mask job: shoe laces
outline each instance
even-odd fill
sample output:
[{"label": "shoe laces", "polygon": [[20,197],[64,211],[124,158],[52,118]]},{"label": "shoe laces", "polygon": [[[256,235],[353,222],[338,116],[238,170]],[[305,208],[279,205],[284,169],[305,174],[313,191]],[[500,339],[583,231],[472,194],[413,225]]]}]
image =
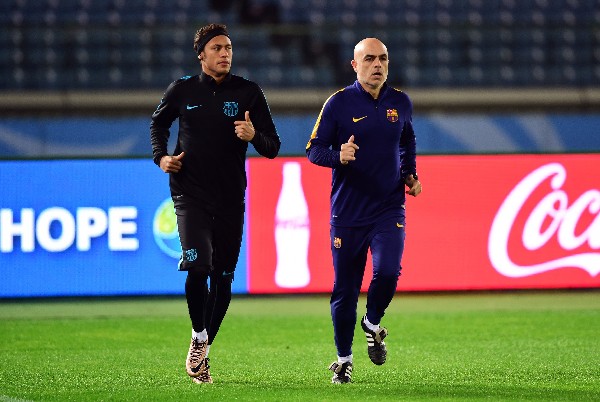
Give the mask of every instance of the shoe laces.
[{"label": "shoe laces", "polygon": [[189,359],[191,363],[196,364],[200,363],[202,359],[204,342],[201,342],[194,338],[192,340],[192,346],[190,350],[190,357]]},{"label": "shoe laces", "polygon": [[381,327],[376,331],[374,331],[374,339],[376,343],[381,345],[386,343],[382,340],[387,336],[387,332],[386,328]]},{"label": "shoe laces", "polygon": [[334,362],[330,365],[329,369],[334,372],[337,376],[344,376],[350,378],[351,378],[352,374],[352,371],[353,367],[351,363],[344,363]]}]

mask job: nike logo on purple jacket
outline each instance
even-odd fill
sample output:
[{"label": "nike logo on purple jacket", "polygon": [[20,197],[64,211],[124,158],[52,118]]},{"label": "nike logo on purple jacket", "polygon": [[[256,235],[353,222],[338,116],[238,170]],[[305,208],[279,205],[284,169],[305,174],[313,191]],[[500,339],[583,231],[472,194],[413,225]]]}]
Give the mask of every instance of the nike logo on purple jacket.
[{"label": "nike logo on purple jacket", "polygon": [[[374,98],[357,82],[331,95],[326,101],[318,117],[306,149],[307,156],[313,164],[333,168],[331,199],[331,224],[335,226],[363,226],[385,216],[404,216],[405,192],[404,178],[416,172],[416,139],[412,124],[412,103],[406,94],[385,84],[381,89],[378,100]],[[346,143],[352,134],[356,137],[354,141],[359,147],[355,154],[356,160],[342,166],[339,157],[341,144]],[[364,116],[368,118],[356,120]]]}]

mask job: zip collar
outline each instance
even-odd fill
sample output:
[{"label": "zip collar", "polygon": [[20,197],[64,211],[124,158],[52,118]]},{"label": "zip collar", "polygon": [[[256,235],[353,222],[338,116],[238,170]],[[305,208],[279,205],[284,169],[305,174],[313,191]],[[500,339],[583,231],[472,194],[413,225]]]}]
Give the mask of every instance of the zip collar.
[{"label": "zip collar", "polygon": [[212,88],[216,88],[223,84],[227,83],[231,81],[232,75],[231,73],[228,73],[220,84],[217,84],[215,79],[211,76],[202,71],[199,76],[199,81],[204,84],[207,85]]},{"label": "zip collar", "polygon": [[356,80],[354,84],[355,89],[356,88],[362,93],[366,96],[373,101],[378,102],[381,100],[387,91],[388,87],[387,82],[384,82],[381,88],[380,89],[379,95],[377,99],[373,98],[373,97],[369,92],[365,90],[358,80]]}]

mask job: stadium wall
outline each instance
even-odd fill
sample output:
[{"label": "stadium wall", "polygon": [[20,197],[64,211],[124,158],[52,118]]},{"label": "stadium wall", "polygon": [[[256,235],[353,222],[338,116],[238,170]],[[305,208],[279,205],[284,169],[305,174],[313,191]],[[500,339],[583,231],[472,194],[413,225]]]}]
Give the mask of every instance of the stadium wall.
[{"label": "stadium wall", "polygon": [[[419,152],[425,154],[538,153],[600,152],[600,114],[569,114],[528,112],[520,113],[455,113],[434,112],[425,114],[415,114],[414,123],[418,138]],[[0,118],[0,158],[114,157],[150,157],[149,127],[150,119],[149,115],[144,117],[92,116],[30,117],[15,116]],[[300,113],[296,114],[276,113],[274,117],[282,143],[281,154],[288,156],[304,155],[304,149],[314,125],[316,114]],[[177,131],[176,125],[172,128],[171,149],[173,149]],[[257,155],[251,146],[248,154]]]}]

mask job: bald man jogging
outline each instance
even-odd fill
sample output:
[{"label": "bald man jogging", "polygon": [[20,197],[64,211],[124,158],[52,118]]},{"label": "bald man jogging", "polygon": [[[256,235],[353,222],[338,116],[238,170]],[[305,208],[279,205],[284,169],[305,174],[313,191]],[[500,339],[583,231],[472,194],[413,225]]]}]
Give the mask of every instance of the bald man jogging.
[{"label": "bald man jogging", "polygon": [[329,367],[333,374],[332,383],[347,383],[352,381],[353,360],[352,345],[357,316],[357,305],[369,249],[373,259],[373,273],[367,294],[366,313],[361,320],[361,326],[367,338],[367,351],[372,362],[377,365],[384,364],[388,355],[384,338],[389,334],[380,323],[394,295],[400,274],[406,229],[405,214],[406,194],[417,197],[422,191],[416,168],[416,141],[412,123],[412,103],[406,94],[386,84],[389,63],[387,47],[376,38],[366,38],[356,45],[351,65],[357,75],[357,80],[351,85],[333,94],[326,101],[318,117],[306,149],[307,156],[312,163],[332,169],[330,237],[335,279],[330,302],[337,358]]}]

